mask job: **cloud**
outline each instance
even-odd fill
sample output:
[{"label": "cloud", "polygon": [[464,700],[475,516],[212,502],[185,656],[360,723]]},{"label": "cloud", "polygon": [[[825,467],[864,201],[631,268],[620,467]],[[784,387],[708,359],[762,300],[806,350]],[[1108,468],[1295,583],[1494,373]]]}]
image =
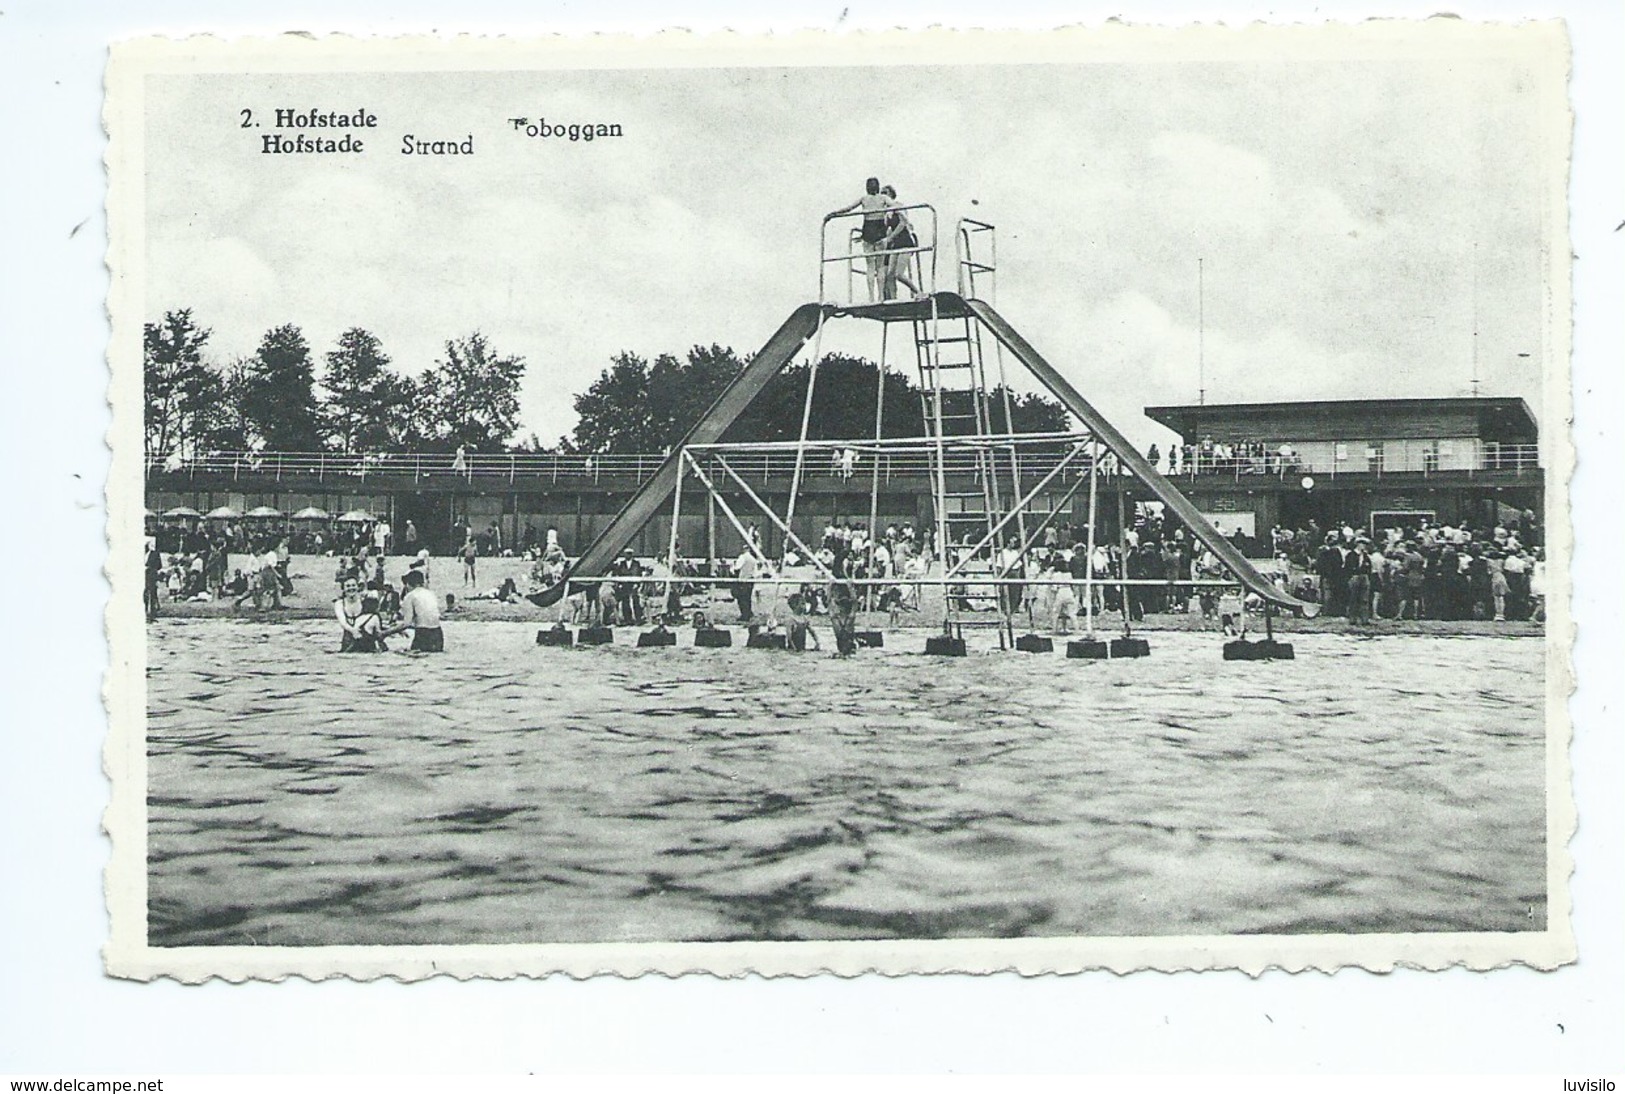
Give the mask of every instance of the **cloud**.
[{"label": "cloud", "polygon": [[[930,201],[942,214],[939,286],[953,285],[952,223],[966,213],[998,224],[998,307],[1132,435],[1144,404],[1193,398],[1198,320],[1197,260],[1202,258],[1206,373],[1214,398],[1285,398],[1338,392],[1440,394],[1456,390],[1474,324],[1482,361],[1533,401],[1540,394],[1499,362],[1530,350],[1543,322],[1539,257],[1543,242],[1528,96],[1497,67],[1085,65],[622,71],[353,76],[331,85],[347,105],[362,100],[392,126],[376,135],[378,153],[355,161],[272,158],[198,139],[198,119],[233,115],[237,104],[288,96],[291,77],[220,77],[155,95],[149,189],[152,307],[193,306],[219,353],[250,352],[268,326],[296,321],[320,353],[349,325],[371,328],[405,371],[427,367],[447,340],[476,328],[531,363],[521,404],[526,427],[549,439],[571,429],[570,401],[622,348],[649,355],[716,341],[750,353],[817,287],[820,216],[856,197],[869,173],[897,184],[904,201]],[[577,143],[526,139],[505,123],[512,116],[622,124],[624,138]],[[393,150],[400,131],[457,135],[475,130],[475,158],[405,157]],[[876,353],[878,329],[863,323],[826,347]],[[321,101],[321,87],[300,85],[297,101]]]}]

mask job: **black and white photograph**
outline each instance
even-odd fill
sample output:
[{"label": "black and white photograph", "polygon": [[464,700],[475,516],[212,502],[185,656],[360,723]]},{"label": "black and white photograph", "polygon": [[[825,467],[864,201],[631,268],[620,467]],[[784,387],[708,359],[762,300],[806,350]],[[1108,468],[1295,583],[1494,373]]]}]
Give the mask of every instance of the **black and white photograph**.
[{"label": "black and white photograph", "polygon": [[1576,958],[1570,919],[1570,315],[1568,38],[1561,23],[1440,20],[1335,26],[578,40],[152,39],[119,44],[108,67],[112,385],[109,973],[138,979],[686,971],[737,973],[1557,967]]}]

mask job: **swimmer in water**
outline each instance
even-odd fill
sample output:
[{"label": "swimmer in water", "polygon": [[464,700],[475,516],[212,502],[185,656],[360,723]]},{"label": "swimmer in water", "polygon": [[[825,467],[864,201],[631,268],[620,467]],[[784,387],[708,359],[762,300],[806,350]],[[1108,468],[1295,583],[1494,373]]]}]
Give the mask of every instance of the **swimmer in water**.
[{"label": "swimmer in water", "polygon": [[352,652],[358,634],[355,624],[363,609],[363,604],[359,581],[352,576],[347,576],[341,583],[341,596],[334,601],[335,617],[341,628],[340,653]]},{"label": "swimmer in water", "polygon": [[348,652],[361,653],[387,652],[387,645],[379,612],[379,597],[370,594],[362,598],[360,614],[356,617],[354,625],[355,633]]},{"label": "swimmer in water", "polygon": [[838,567],[840,575],[829,584],[829,599],[831,623],[835,638],[837,656],[847,657],[856,652],[855,619],[857,607],[857,593],[851,581],[848,566],[843,564]]},{"label": "swimmer in water", "polygon": [[402,578],[407,590],[402,599],[402,624],[382,633],[381,638],[408,631],[412,632],[411,650],[418,652],[444,652],[444,638],[441,625],[439,601],[435,593],[426,586],[423,576],[418,571],[410,571]]},{"label": "swimmer in water", "polygon": [[787,648],[796,652],[803,652],[809,649],[819,651],[821,647],[806,610],[806,604],[800,593],[790,594],[787,600],[787,606],[790,617],[786,628],[787,640]]}]

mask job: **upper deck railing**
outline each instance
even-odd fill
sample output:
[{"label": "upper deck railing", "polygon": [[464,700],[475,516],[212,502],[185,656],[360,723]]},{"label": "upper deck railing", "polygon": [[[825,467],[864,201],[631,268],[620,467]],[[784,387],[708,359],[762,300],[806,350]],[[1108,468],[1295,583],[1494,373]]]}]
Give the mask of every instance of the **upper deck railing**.
[{"label": "upper deck railing", "polygon": [[[457,479],[484,486],[553,483],[578,486],[613,479],[643,483],[667,460],[663,453],[587,455],[538,453],[470,454],[462,458],[442,453],[385,454],[219,451],[188,459],[146,459],[146,475],[168,478],[221,477],[254,482],[291,480],[354,483],[380,479],[442,482]],[[1295,481],[1303,475],[1331,481],[1352,475],[1385,478],[1492,473],[1541,474],[1538,445],[1476,443],[1472,451],[1458,453],[1446,466],[1425,460],[1420,467],[1395,468],[1379,459],[1320,457],[1207,458],[1166,477],[1183,484],[1229,480],[1236,482]],[[845,478],[869,478],[877,460],[884,479],[932,474],[930,451],[883,451],[859,443],[813,442],[811,472]],[[738,473],[763,479],[791,475],[795,465],[794,447],[722,453]],[[1042,475],[1064,458],[1065,441],[1032,445],[1022,456],[1023,473]],[[944,469],[947,474],[976,474],[979,456],[967,449],[946,452]],[[1115,460],[1102,465],[1116,474]]]}]

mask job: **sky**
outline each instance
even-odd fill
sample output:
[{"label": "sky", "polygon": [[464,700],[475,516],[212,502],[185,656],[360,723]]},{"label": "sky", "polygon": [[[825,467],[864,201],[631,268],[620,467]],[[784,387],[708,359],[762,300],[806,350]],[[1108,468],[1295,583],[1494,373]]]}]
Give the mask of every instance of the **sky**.
[{"label": "sky", "polygon": [[[1542,154],[1540,77],[1520,62],[1484,61],[1267,61],[482,72],[167,76],[148,81],[148,320],[185,306],[210,329],[216,357],[251,353],[267,328],[294,322],[320,355],[351,325],[371,329],[405,373],[432,366],[447,339],[482,330],[499,351],[527,359],[521,429],[551,443],[574,426],[571,401],[624,349],[648,356],[714,342],[754,352],[796,306],[816,297],[821,216],[855,199],[871,173],[896,186],[903,201],[933,204],[945,229],[938,286],[952,288],[948,225],[968,214],[998,226],[998,310],[1139,446],[1171,436],[1141,414],[1148,404],[1211,402],[1469,394],[1476,362],[1480,394],[1523,396],[1538,414],[1548,339],[1543,277],[1553,156]],[[375,113],[364,156],[263,156],[258,145],[279,106]],[[536,141],[510,129],[508,118],[620,124],[620,139]],[[878,356],[878,325],[853,321],[830,326],[823,347]],[[404,156],[397,150],[404,135],[475,140],[473,157]],[[245,107],[262,128],[240,128]]]}]

